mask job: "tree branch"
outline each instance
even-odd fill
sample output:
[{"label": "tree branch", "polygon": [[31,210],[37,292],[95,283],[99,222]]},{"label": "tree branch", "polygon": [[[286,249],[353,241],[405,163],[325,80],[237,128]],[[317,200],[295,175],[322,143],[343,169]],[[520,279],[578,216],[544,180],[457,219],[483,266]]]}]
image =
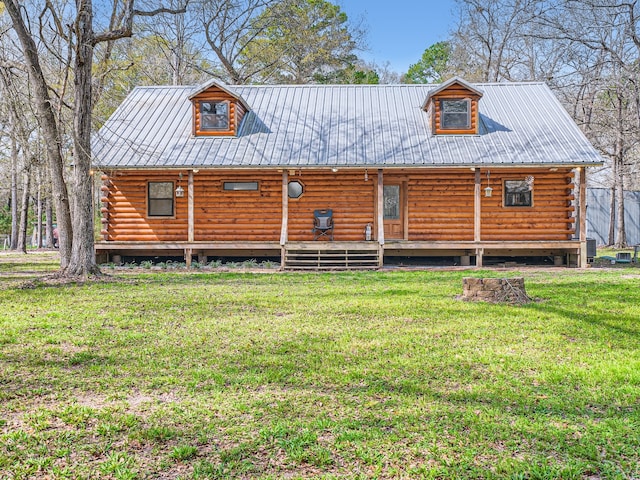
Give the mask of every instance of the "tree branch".
[{"label": "tree branch", "polygon": [[134,1],[132,0],[127,4],[127,8],[124,21],[124,27],[94,34],[93,39],[93,45],[107,41],[112,41],[123,38],[131,37],[133,29],[133,19],[137,16],[141,16],[150,17],[161,14],[182,14],[186,12],[187,6],[189,0],[187,0],[182,8],[178,9],[172,9],[163,7],[150,11],[144,11],[133,9]]}]

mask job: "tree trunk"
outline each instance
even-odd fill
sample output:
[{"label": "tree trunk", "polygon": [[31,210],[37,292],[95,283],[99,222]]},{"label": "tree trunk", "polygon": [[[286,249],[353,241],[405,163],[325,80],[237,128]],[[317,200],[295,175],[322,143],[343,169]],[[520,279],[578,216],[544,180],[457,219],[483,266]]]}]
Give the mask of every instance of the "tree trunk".
[{"label": "tree trunk", "polygon": [[51,199],[48,194],[45,199],[45,203],[46,231],[46,248],[54,248],[53,237],[53,211]]},{"label": "tree trunk", "polygon": [[17,250],[21,251],[26,254],[27,252],[28,217],[30,186],[31,172],[27,167],[23,174],[23,187],[20,214],[20,221],[19,226]]},{"label": "tree trunk", "polygon": [[11,225],[11,235],[10,250],[17,250],[18,240],[18,184],[18,151],[17,142],[14,135],[12,135],[11,140],[11,218],[12,216]]},{"label": "tree trunk", "polygon": [[14,30],[22,47],[22,52],[29,71],[29,79],[34,92],[33,97],[39,124],[45,139],[48,164],[51,177],[52,193],[54,200],[59,233],[61,268],[64,269],[70,261],[72,248],[72,237],[73,233],[67,188],[64,178],[64,162],[62,158],[59,132],[53,109],[53,104],[49,96],[48,86],[43,74],[38,55],[38,49],[26,26],[20,11],[21,5],[17,0],[5,0],[4,5],[11,19]]},{"label": "tree trunk", "polygon": [[92,75],[93,45],[94,39],[92,27],[93,18],[91,0],[76,0],[77,14],[76,33],[77,37],[74,72],[75,94],[74,117],[74,162],[75,200],[73,204],[73,219],[75,227],[73,231],[73,246],[70,260],[63,274],[74,276],[84,276],[101,273],[95,260],[93,213],[93,205],[91,165],[91,145]]},{"label": "tree trunk", "polygon": [[615,244],[615,224],[616,210],[615,206],[616,192],[615,186],[610,187],[609,221],[608,230],[607,245],[612,246]]},{"label": "tree trunk", "polygon": [[36,188],[36,247],[39,249],[43,247],[43,226],[42,222],[43,210],[42,185],[41,169],[38,167],[36,178],[37,183]]},{"label": "tree trunk", "polygon": [[615,248],[626,248],[627,246],[625,223],[625,212],[624,189],[624,178],[622,165],[618,164],[618,169],[615,189],[616,199],[616,237]]},{"label": "tree trunk", "polygon": [[616,237],[615,248],[626,248],[625,216],[624,187],[624,175],[625,141],[623,132],[625,127],[624,104],[622,94],[617,94],[617,127],[615,147],[615,157],[614,161],[616,165],[614,177],[614,183],[616,194],[616,207],[617,211],[616,220]]}]

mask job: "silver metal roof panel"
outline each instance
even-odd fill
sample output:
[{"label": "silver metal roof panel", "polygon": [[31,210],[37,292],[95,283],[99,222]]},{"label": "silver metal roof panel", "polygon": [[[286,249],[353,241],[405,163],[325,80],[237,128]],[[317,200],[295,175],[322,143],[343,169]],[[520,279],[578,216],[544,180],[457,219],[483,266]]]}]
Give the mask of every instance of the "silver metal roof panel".
[{"label": "silver metal roof panel", "polygon": [[136,87],[95,136],[93,145],[94,165],[99,168],[272,167],[332,167],[519,165],[600,165],[603,160],[544,83],[476,84],[483,96],[479,103],[480,135],[433,135],[422,103],[438,85],[230,86],[224,88],[244,100],[252,108],[246,113],[235,137],[193,137],[192,132],[192,110],[189,98],[198,87]]}]

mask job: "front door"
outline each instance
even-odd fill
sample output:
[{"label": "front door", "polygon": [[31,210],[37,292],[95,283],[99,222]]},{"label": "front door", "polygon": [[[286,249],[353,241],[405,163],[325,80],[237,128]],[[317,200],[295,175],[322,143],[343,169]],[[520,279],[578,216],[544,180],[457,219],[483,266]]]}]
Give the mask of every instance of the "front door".
[{"label": "front door", "polygon": [[404,201],[404,185],[399,181],[398,183],[386,183],[383,187],[383,200],[384,210],[383,215],[385,239],[404,239],[404,212],[405,208]]}]

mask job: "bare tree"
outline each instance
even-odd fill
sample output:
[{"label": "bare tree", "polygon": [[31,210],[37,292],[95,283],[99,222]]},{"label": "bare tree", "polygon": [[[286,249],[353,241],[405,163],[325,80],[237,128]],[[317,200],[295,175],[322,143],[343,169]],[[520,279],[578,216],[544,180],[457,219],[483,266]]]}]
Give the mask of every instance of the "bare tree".
[{"label": "bare tree", "polygon": [[547,82],[558,94],[584,132],[609,162],[609,177],[612,190],[612,205],[609,243],[621,246],[626,244],[624,221],[624,187],[632,180],[631,173],[638,171],[640,132],[640,3],[636,0],[456,0],[460,17],[452,42],[452,62],[464,67],[467,79],[484,81],[521,80],[539,80]]},{"label": "bare tree", "polygon": [[456,0],[459,18],[452,42],[452,59],[457,71],[464,65],[463,70],[467,71],[467,77],[473,80],[495,82],[503,80],[514,80],[522,74],[521,65],[526,48],[524,38],[534,19],[541,14],[545,2],[538,0]]},{"label": "bare tree", "polygon": [[71,255],[72,239],[71,234],[72,230],[71,215],[68,194],[64,176],[63,167],[64,163],[61,150],[61,139],[47,83],[44,76],[34,37],[29,29],[28,24],[22,16],[21,5],[17,0],[6,0],[5,7],[12,21],[13,28],[21,45],[25,60],[29,73],[29,81],[34,93],[34,99],[39,123],[46,141],[48,163],[51,176],[56,211],[60,234],[60,248],[61,266],[63,270],[68,267]]},{"label": "bare tree", "polygon": [[149,16],[180,11],[161,7],[151,11],[136,10],[134,1],[114,1],[111,19],[117,19],[103,31],[95,32],[94,27],[94,8],[91,0],[76,0],[73,11],[65,21],[64,3],[56,10],[51,2],[47,1],[42,5],[39,17],[42,28],[44,19],[48,20],[57,39],[66,42],[70,71],[72,71],[74,92],[72,137],[74,162],[73,183],[73,202],[70,202],[64,176],[64,162],[62,154],[62,138],[58,121],[50,94],[52,89],[45,79],[41,60],[35,39],[45,29],[35,30],[31,28],[28,12],[22,3],[17,0],[5,0],[5,6],[29,70],[29,77],[34,96],[39,124],[46,142],[48,163],[52,182],[60,239],[61,269],[60,274],[66,276],[84,276],[100,273],[95,261],[93,222],[91,162],[91,117],[93,105],[93,63],[95,46],[102,42],[112,42],[132,35],[134,17],[139,16]]},{"label": "bare tree", "polygon": [[[202,32],[202,10],[212,2],[197,0],[191,2],[190,8],[180,14],[170,15],[149,19],[140,23],[139,28],[141,33],[139,41],[152,58],[146,57],[145,64],[156,62],[163,75],[162,80],[154,82],[158,84],[168,84],[179,85],[192,84],[203,80],[208,74],[202,73],[211,69],[211,62],[207,61],[203,52],[207,50]],[[179,0],[170,0],[170,6],[176,9],[180,7]]]},{"label": "bare tree", "polygon": [[20,205],[20,216],[18,229],[16,250],[27,253],[27,241],[28,219],[29,200],[30,196],[31,172],[31,168],[27,165],[23,170],[22,175],[23,179],[22,184],[22,195]]},{"label": "bare tree", "polygon": [[[19,65],[13,65],[2,55],[0,59],[0,90],[3,94],[3,99],[7,114],[8,133],[10,137],[11,165],[12,173],[11,177],[12,207],[12,234],[11,249],[22,250],[26,254],[26,238],[28,226],[28,212],[31,182],[31,174],[34,158],[31,145],[38,142],[34,137],[35,129],[30,123],[30,119],[33,119],[28,103],[24,101],[24,96],[20,89],[21,82]],[[21,202],[18,201],[18,178],[22,174],[22,193]],[[20,212],[18,213],[18,202],[20,205]]]},{"label": "bare tree", "polygon": [[583,108],[574,114],[581,122],[586,133],[599,150],[609,159],[612,196],[610,218],[609,243],[617,247],[626,247],[624,204],[624,190],[629,171],[637,160],[637,152],[640,140],[640,5],[637,1],[561,0],[539,20],[549,38],[555,39],[566,44],[583,59],[576,69],[582,81],[577,90],[580,100],[575,103]]}]

